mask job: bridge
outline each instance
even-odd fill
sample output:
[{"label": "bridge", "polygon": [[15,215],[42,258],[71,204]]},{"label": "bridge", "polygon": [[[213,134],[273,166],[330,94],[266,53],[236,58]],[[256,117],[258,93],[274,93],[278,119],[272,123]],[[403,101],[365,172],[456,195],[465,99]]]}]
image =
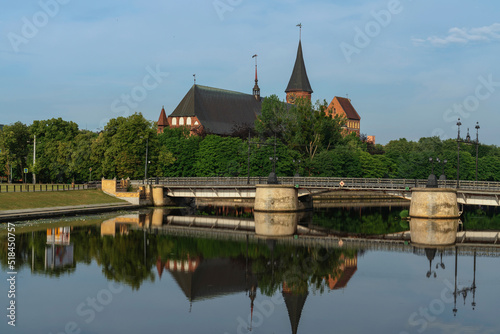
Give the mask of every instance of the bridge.
[{"label": "bridge", "polygon": [[[394,179],[372,178],[348,178],[326,177],[278,177],[278,183],[285,185],[295,185],[299,190],[299,196],[314,195],[330,192],[367,191],[411,200],[412,188],[425,188],[428,180],[422,179]],[[267,183],[267,177],[194,177],[190,178],[176,177],[171,178],[147,179],[148,183],[165,188],[166,196],[173,197],[216,198],[224,199],[233,198],[247,199],[255,197],[255,185]],[[459,204],[470,205],[500,206],[500,182],[484,181],[460,181],[460,188],[456,187],[456,180],[439,180],[438,188],[457,188],[457,200]]]}]

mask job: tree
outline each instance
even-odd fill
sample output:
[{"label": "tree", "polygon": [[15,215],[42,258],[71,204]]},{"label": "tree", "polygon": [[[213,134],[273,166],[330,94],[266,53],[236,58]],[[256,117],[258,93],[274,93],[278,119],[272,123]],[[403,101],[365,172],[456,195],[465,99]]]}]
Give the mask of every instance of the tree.
[{"label": "tree", "polygon": [[288,108],[287,104],[279,99],[277,95],[272,95],[263,99],[261,107],[261,115],[258,116],[255,122],[255,130],[261,139],[269,137],[277,136],[278,139],[283,139],[289,123],[288,116]]},{"label": "tree", "polygon": [[30,125],[29,130],[31,135],[30,150],[30,165],[33,160],[33,136],[36,136],[36,165],[31,167],[37,175],[38,182],[69,182],[75,176],[72,172],[70,168],[74,146],[74,141],[80,132],[76,123],[69,121],[65,121],[61,118],[52,118],[52,119],[40,121],[35,121]]},{"label": "tree", "polygon": [[2,158],[7,165],[10,165],[13,172],[10,179],[15,180],[24,179],[23,169],[28,165],[27,161],[29,152],[28,147],[28,142],[30,139],[30,134],[27,126],[19,121],[13,124],[4,126],[2,132]]},{"label": "tree", "polygon": [[239,167],[243,162],[239,155],[240,149],[242,142],[239,138],[227,137],[222,137],[214,135],[208,135],[200,144],[199,149],[196,155],[195,172],[196,176],[237,176],[238,174]]},{"label": "tree", "polygon": [[140,179],[145,176],[146,154],[146,149],[148,152],[147,167],[156,175],[157,168],[159,145],[154,123],[145,119],[141,113],[135,113],[128,117],[120,117],[110,120],[92,146],[93,153],[91,161],[95,165],[100,165],[99,171],[102,176],[106,178],[123,178]]},{"label": "tree", "polygon": [[184,127],[182,127],[165,129],[164,132],[158,135],[159,145],[164,152],[170,152],[175,161],[167,165],[160,166],[162,176],[171,177],[190,177],[195,176],[195,166],[200,143],[203,139],[197,136],[191,136],[189,129]]}]

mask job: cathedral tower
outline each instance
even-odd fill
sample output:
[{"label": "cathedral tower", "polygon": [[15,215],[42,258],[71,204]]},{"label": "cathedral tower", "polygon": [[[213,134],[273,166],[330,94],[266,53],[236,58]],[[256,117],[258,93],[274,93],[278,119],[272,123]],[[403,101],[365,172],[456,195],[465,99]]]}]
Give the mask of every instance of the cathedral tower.
[{"label": "cathedral tower", "polygon": [[[311,95],[313,92],[308,79],[304,62],[301,43],[301,39],[299,38],[298,50],[295,63],[292,74],[287,87],[285,91],[286,93],[286,103],[295,103],[296,98],[306,98],[311,100]],[[297,25],[301,28],[301,24]]]}]

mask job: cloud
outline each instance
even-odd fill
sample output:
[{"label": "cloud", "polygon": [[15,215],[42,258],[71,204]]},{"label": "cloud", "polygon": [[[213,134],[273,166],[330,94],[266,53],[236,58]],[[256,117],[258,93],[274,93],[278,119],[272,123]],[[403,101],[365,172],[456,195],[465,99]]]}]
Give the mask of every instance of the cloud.
[{"label": "cloud", "polygon": [[443,37],[435,36],[431,36],[425,39],[417,38],[412,39],[413,43],[418,46],[426,45],[429,44],[433,46],[444,46],[456,44],[464,45],[469,43],[478,42],[489,42],[497,40],[500,40],[500,23],[495,23],[489,26],[473,28],[460,28],[454,27],[448,30],[448,35]]}]

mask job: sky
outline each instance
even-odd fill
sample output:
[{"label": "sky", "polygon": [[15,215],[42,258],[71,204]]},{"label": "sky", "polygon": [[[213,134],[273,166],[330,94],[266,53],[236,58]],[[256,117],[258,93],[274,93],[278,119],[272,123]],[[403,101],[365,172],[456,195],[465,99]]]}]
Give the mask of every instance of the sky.
[{"label": "sky", "polygon": [[313,101],[331,101],[335,96],[348,97],[361,117],[361,133],[376,136],[376,143],[385,144],[391,140],[402,138],[415,141],[422,137],[438,136],[442,139],[457,138],[457,118],[461,118],[461,137],[470,127],[471,137],[476,138],[475,124],[479,122],[479,142],[500,145],[498,130],[500,126],[500,71],[498,67],[500,50],[500,2],[492,0],[475,1],[387,0],[377,1],[303,0],[204,0],[165,1],[113,0],[89,1],[67,0],[32,0],[14,1],[0,0],[0,124],[10,124],[19,121],[29,125],[34,121],[60,117],[77,123],[81,129],[96,131],[103,128],[109,119],[140,112],[150,121],[157,121],[162,107],[170,114],[192,86],[195,74],[197,84],[252,94],[255,60],[252,55],[257,54],[259,81],[262,96],[276,95],[282,99],[294,65],[299,38],[298,23],[302,23],[301,38],[307,74],[313,90]]}]

